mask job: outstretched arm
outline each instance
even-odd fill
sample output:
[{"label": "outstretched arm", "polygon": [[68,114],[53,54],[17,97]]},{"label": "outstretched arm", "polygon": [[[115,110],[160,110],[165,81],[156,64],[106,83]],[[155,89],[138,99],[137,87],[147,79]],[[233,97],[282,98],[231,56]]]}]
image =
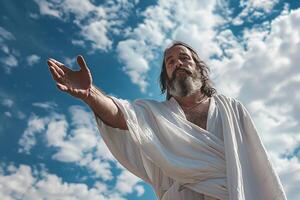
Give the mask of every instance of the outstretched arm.
[{"label": "outstretched arm", "polygon": [[82,56],[78,56],[77,61],[80,67],[80,71],[74,71],[67,67],[63,64],[53,59],[49,59],[47,62],[52,76],[55,81],[57,86],[61,91],[66,92],[75,97],[82,100],[89,105],[95,114],[101,118],[104,123],[113,127],[118,128],[125,130],[128,130],[125,120],[121,111],[111,98],[107,97],[101,90],[95,87],[92,83],[92,77],[90,71],[85,62]]}]

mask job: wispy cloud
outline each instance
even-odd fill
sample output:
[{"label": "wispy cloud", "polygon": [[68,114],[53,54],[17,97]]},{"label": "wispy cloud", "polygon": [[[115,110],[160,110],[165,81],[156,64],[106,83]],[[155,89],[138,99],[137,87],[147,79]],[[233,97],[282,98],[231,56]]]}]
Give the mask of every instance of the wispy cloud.
[{"label": "wispy cloud", "polygon": [[16,68],[14,67],[18,66],[18,62],[17,58],[13,55],[7,55],[7,56],[0,58],[0,60],[4,69],[6,70],[4,71],[8,74],[10,74],[12,70],[12,68]]},{"label": "wispy cloud", "polygon": [[41,57],[35,54],[34,54],[27,56],[26,60],[28,65],[31,66],[32,66],[39,62],[41,58]]},{"label": "wispy cloud", "polygon": [[15,38],[13,34],[4,28],[0,26],[0,43],[1,43],[5,40],[15,40]]},{"label": "wispy cloud", "polygon": [[10,74],[13,68],[17,67],[19,63],[17,57],[16,51],[13,49],[11,49],[7,43],[7,41],[14,40],[16,39],[14,35],[10,32],[4,28],[0,26],[0,40],[1,50],[4,54],[0,59],[1,64],[2,68],[4,68],[6,74]]},{"label": "wispy cloud", "polygon": [[54,110],[57,106],[58,105],[54,102],[35,102],[31,104],[33,105],[33,106],[41,108],[48,110]]},{"label": "wispy cloud", "polygon": [[8,107],[12,107],[14,103],[12,99],[6,98],[4,99],[3,99],[1,104],[4,106]]}]

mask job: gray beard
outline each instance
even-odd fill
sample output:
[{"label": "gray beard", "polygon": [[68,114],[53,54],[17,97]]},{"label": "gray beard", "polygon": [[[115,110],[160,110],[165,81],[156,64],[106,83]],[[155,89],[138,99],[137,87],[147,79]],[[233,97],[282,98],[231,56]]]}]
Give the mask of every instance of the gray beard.
[{"label": "gray beard", "polygon": [[170,95],[175,96],[182,97],[189,96],[193,94],[194,94],[201,89],[202,85],[201,79],[197,76],[197,77],[188,76],[186,77],[182,77],[176,78],[173,80],[169,81],[168,86],[168,91]]}]

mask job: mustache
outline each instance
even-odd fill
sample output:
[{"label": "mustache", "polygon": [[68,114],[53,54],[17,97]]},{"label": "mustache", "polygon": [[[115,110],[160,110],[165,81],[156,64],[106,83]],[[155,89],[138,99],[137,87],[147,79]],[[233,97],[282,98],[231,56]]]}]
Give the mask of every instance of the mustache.
[{"label": "mustache", "polygon": [[171,79],[175,79],[177,77],[175,76],[178,71],[185,71],[187,74],[192,75],[193,73],[190,69],[183,67],[178,67],[180,68],[176,68],[173,72],[171,78]]}]

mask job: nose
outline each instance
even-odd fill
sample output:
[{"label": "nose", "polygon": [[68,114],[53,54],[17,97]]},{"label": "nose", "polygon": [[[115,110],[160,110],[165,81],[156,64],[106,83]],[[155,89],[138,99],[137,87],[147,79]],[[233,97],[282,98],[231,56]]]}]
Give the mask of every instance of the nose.
[{"label": "nose", "polygon": [[179,68],[177,67],[182,67],[183,64],[181,60],[179,59],[177,59],[175,65],[175,69]]}]

